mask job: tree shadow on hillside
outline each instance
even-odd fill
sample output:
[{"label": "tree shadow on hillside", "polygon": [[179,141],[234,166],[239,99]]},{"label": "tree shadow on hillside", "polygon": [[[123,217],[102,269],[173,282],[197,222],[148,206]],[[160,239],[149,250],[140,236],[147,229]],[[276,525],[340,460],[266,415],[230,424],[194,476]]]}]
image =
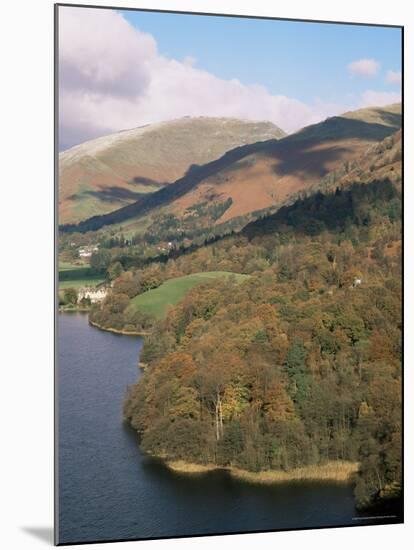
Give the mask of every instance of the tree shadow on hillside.
[{"label": "tree shadow on hillside", "polygon": [[232,150],[224,154],[221,158],[201,166],[193,164],[188,169],[185,175],[172,184],[166,186],[155,192],[142,195],[137,202],[123,207],[107,214],[94,216],[77,224],[69,224],[60,226],[60,229],[65,232],[78,231],[83,232],[96,230],[106,225],[115,223],[119,223],[129,218],[141,215],[154,208],[159,207],[167,203],[180,197],[197,186],[200,182],[247,155],[256,152],[278,141],[276,140],[271,140],[268,142],[259,142],[239,147]]},{"label": "tree shadow on hillside", "polygon": [[393,132],[394,131],[396,131],[401,128],[402,120],[402,113],[398,113],[384,112],[379,109],[376,111],[379,112],[381,116],[385,123],[389,124],[390,126],[394,128]]},{"label": "tree shadow on hillside", "polygon": [[334,192],[325,194],[319,191],[306,198],[297,200],[291,205],[282,207],[274,214],[250,223],[242,230],[242,234],[246,236],[251,240],[255,237],[277,233],[288,227],[292,228],[296,233],[311,236],[317,236],[327,229],[332,231],[343,230],[350,222],[359,225],[370,225],[370,214],[369,209],[360,208],[364,204],[369,205],[370,208],[379,207],[386,209],[392,199],[398,196],[397,190],[387,178],[383,180],[377,180],[363,185],[356,183],[345,190],[338,189]]},{"label": "tree shadow on hillside", "polygon": [[[279,159],[278,164],[274,167],[275,173],[284,175],[298,171],[308,171],[314,176],[318,177],[322,176],[327,172],[326,163],[334,160],[348,149],[342,146],[327,148],[323,151],[309,151],[309,148],[323,142],[342,139],[358,139],[364,141],[380,141],[396,131],[397,127],[371,123],[342,117],[333,117],[320,124],[308,127],[297,133],[281,140],[274,139],[241,146],[228,151],[218,159],[203,165],[191,165],[183,177],[158,191],[141,196],[137,201],[107,214],[95,216],[77,224],[64,225],[59,228],[66,232],[77,231],[84,232],[97,230],[106,225],[122,222],[129,218],[142,215],[155,208],[160,207],[182,196],[196,187],[200,182],[224,170],[228,171],[234,168],[234,164],[248,156],[257,153],[265,153]],[[390,114],[396,124],[397,118]]]},{"label": "tree shadow on hillside", "polygon": [[160,182],[156,180],[146,177],[140,176],[136,176],[131,179],[130,183],[144,185],[154,186],[158,187],[162,187],[168,183],[166,182]]},{"label": "tree shadow on hillside", "polygon": [[[337,160],[343,161],[345,153],[351,153],[353,149],[349,142],[357,140],[364,142],[368,141],[379,142],[398,130],[401,126],[401,115],[379,111],[384,121],[388,124],[369,123],[364,121],[342,117],[333,117],[317,125],[310,126],[278,143],[273,147],[272,154],[279,161],[272,167],[275,174],[281,176],[297,174],[308,174],[314,177],[322,177],[332,170],[332,164]],[[343,144],[329,146],[329,141],[343,141]],[[314,148],[325,143],[324,148]]]},{"label": "tree shadow on hillside", "polygon": [[340,146],[334,146],[318,150],[308,150],[310,143],[302,144],[305,146],[298,148],[298,143],[283,147],[275,152],[274,157],[278,159],[277,163],[273,165],[272,169],[275,175],[280,176],[294,175],[309,176],[318,178],[322,177],[332,170],[333,163],[343,161],[345,153],[351,153],[353,148]]},{"label": "tree shadow on hillside", "polygon": [[365,122],[361,120],[338,116],[331,117],[320,123],[306,127],[297,133],[287,137],[283,142],[296,142],[310,139],[324,141],[343,139],[357,139],[369,141],[380,141],[398,130],[401,126],[401,115],[381,112],[381,116],[385,124]]},{"label": "tree shadow on hillside", "polygon": [[92,197],[97,198],[102,201],[107,202],[132,201],[137,201],[147,194],[140,192],[135,192],[128,189],[114,186],[108,187],[99,191],[85,191],[82,195],[88,195]]}]

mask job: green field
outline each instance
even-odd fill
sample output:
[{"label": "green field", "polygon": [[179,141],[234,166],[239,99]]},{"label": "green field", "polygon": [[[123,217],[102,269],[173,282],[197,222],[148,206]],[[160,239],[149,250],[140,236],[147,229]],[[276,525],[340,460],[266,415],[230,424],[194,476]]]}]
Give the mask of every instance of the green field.
[{"label": "green field", "polygon": [[87,278],[81,279],[71,279],[63,281],[59,281],[59,289],[74,288],[78,288],[88,286],[96,286],[104,280],[102,276],[92,276]]},{"label": "green field", "polygon": [[100,274],[97,274],[92,271],[88,264],[77,264],[66,262],[59,262],[59,289],[72,288],[77,288],[85,286],[95,286],[104,281],[104,277]]},{"label": "green field", "polygon": [[65,261],[59,261],[58,267],[59,271],[59,272],[76,270],[83,269],[89,267],[88,264],[82,263],[77,263]]},{"label": "green field", "polygon": [[158,287],[137,296],[131,300],[131,307],[134,307],[145,313],[161,318],[166,315],[168,307],[177,303],[182,299],[189,290],[198,284],[217,278],[234,276],[238,283],[250,277],[246,275],[222,271],[215,271],[213,272],[202,272],[168,280]]}]

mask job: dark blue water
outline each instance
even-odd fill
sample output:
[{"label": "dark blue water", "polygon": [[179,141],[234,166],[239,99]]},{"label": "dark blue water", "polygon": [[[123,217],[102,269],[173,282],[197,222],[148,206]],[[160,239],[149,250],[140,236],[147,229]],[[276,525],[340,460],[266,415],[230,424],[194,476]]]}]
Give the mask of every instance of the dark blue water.
[{"label": "dark blue water", "polygon": [[251,484],[232,479],[225,471],[217,471],[206,474],[187,476],[174,473],[139,451],[137,435],[122,421],[122,404],[127,385],[135,382],[140,374],[137,365],[142,340],[136,337],[120,336],[98,330],[88,325],[87,316],[80,314],[60,314],[58,331],[59,345],[58,377],[59,381],[58,409],[59,433],[59,514],[58,541],[64,543],[203,534],[223,533],[356,524],[352,519],[356,515],[351,487],[332,483],[292,482],[270,486]]}]

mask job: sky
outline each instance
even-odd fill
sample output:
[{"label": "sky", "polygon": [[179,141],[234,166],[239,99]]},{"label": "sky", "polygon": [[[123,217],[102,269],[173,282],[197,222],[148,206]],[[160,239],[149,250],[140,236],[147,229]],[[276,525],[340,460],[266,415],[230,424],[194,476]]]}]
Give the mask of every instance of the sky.
[{"label": "sky", "polygon": [[379,106],[399,101],[401,92],[401,32],[399,28],[212,16],[82,8],[61,6],[59,12],[59,138],[61,150],[105,134],[150,123],[187,116],[229,116],[253,120],[270,120],[287,132],[295,131],[304,126],[346,111],[368,106]]}]

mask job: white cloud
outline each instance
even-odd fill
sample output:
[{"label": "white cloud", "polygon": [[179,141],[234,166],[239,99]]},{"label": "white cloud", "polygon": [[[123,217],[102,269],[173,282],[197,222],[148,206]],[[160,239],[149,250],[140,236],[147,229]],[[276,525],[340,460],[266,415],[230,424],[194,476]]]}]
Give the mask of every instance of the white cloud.
[{"label": "white cloud", "polygon": [[379,62],[373,59],[362,59],[351,62],[348,66],[348,69],[352,75],[370,78],[374,77],[378,73],[380,66]]},{"label": "white cloud", "polygon": [[[162,56],[153,37],[136,29],[115,11],[80,8],[61,7],[59,26],[59,96],[60,148],[64,149],[80,142],[113,132],[154,122],[188,116],[223,116],[257,120],[269,120],[289,132],[357,107],[382,105],[400,101],[400,94],[391,92],[379,92],[368,90],[351,104],[328,103],[319,99],[309,104],[281,95],[272,95],[263,85],[246,85],[235,79],[225,80],[197,67],[195,59],[189,56],[180,61]],[[368,75],[378,70],[379,64],[373,60],[360,60],[350,65],[356,73]]]},{"label": "white cloud", "polygon": [[193,66],[195,65],[197,61],[195,57],[191,56],[186,56],[183,60],[183,64],[187,66]]},{"label": "white cloud", "polygon": [[362,94],[361,103],[361,107],[378,106],[378,107],[400,102],[401,100],[401,94],[398,92],[380,92],[371,90],[367,90]]},{"label": "white cloud", "polygon": [[158,54],[156,42],[152,36],[137,30],[115,11],[81,8],[61,7],[59,24],[60,140],[62,148],[108,133],[149,123],[186,116],[227,116],[258,120],[270,120],[286,131],[293,131],[347,109],[343,106],[328,104],[318,101],[312,105],[281,95],[273,95],[262,85],[245,85],[237,80],[224,80],[195,66],[195,60],[189,56],[181,62]]},{"label": "white cloud", "polygon": [[402,76],[401,71],[395,71],[389,70],[386,75],[386,81],[387,83],[401,85],[402,80]]}]

